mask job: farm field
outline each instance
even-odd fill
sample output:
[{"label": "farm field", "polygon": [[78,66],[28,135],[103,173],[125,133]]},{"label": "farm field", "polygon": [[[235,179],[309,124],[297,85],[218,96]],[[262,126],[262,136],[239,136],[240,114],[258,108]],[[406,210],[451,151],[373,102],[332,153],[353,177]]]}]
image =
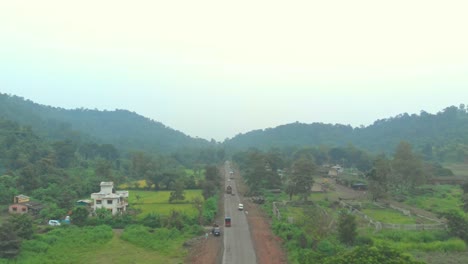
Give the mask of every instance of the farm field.
[{"label": "farm field", "polygon": [[180,203],[169,203],[170,191],[135,191],[131,190],[129,197],[129,202],[130,208],[136,209],[140,209],[141,211],[137,217],[141,218],[150,213],[155,213],[164,215],[168,215],[172,210],[182,212],[190,216],[195,216],[197,212],[190,202],[196,197],[203,198],[201,190],[185,190],[185,200]]}]

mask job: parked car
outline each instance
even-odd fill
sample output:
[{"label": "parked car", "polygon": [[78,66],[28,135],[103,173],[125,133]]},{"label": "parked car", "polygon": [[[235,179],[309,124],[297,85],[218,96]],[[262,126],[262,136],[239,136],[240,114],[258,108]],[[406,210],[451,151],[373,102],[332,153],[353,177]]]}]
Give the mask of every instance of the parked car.
[{"label": "parked car", "polygon": [[48,223],[48,225],[53,226],[60,226],[61,224],[59,220],[49,220]]},{"label": "parked car", "polygon": [[221,234],[220,228],[218,227],[214,227],[216,228],[213,228],[212,232],[214,236],[220,236]]},{"label": "parked car", "polygon": [[243,210],[244,208],[243,204],[240,203],[238,206],[238,210]]}]

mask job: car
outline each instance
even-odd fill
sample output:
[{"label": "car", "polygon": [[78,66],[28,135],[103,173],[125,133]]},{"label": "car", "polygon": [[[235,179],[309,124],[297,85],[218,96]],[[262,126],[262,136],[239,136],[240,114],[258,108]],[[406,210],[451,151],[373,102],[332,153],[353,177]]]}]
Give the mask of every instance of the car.
[{"label": "car", "polygon": [[241,202],[238,206],[239,211],[240,210],[243,210],[244,208],[243,204]]},{"label": "car", "polygon": [[220,228],[218,227],[214,227],[216,228],[213,228],[212,232],[214,236],[220,236],[221,234]]},{"label": "car", "polygon": [[60,221],[56,220],[49,220],[48,223],[48,225],[53,226],[59,226],[61,225]]}]

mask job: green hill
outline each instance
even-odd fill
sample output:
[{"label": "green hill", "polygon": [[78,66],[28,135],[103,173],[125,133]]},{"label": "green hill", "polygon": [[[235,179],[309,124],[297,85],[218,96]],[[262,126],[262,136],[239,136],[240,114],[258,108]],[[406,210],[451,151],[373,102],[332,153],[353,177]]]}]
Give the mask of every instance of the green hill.
[{"label": "green hill", "polygon": [[126,110],[104,111],[81,109],[70,110],[38,104],[20,97],[8,95],[0,93],[0,118],[14,121],[24,126],[29,126],[40,135],[55,140],[67,139],[86,140],[86,139],[102,143],[112,144],[121,149],[128,150],[144,150],[149,152],[168,153],[183,148],[203,148],[212,145],[207,140],[190,137],[181,132],[165,126],[161,123]]}]

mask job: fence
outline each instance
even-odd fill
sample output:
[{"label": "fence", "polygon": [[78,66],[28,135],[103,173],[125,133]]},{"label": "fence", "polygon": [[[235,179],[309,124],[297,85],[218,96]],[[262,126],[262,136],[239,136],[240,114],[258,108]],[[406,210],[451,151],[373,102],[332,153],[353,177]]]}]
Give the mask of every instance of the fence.
[{"label": "fence", "polygon": [[273,212],[273,216],[274,214],[279,221],[281,219],[281,215],[280,211],[277,206],[275,201],[274,203],[273,201],[273,207],[272,205],[273,209],[272,208]]},{"label": "fence", "polygon": [[[438,222],[437,224],[400,224],[382,223],[373,219],[367,215],[360,211],[356,209],[351,205],[343,201],[340,201],[340,206],[347,208],[354,214],[358,215],[369,222],[369,224],[375,227],[376,231],[379,231],[383,229],[404,230],[440,230],[447,229],[447,224],[441,222],[437,220],[435,220],[425,217],[424,218]],[[404,215],[409,216],[411,215],[409,210],[399,208],[394,206],[390,206],[390,208],[397,210],[403,213]],[[420,218],[422,216],[416,215]],[[381,205],[377,205],[381,207]]]}]

